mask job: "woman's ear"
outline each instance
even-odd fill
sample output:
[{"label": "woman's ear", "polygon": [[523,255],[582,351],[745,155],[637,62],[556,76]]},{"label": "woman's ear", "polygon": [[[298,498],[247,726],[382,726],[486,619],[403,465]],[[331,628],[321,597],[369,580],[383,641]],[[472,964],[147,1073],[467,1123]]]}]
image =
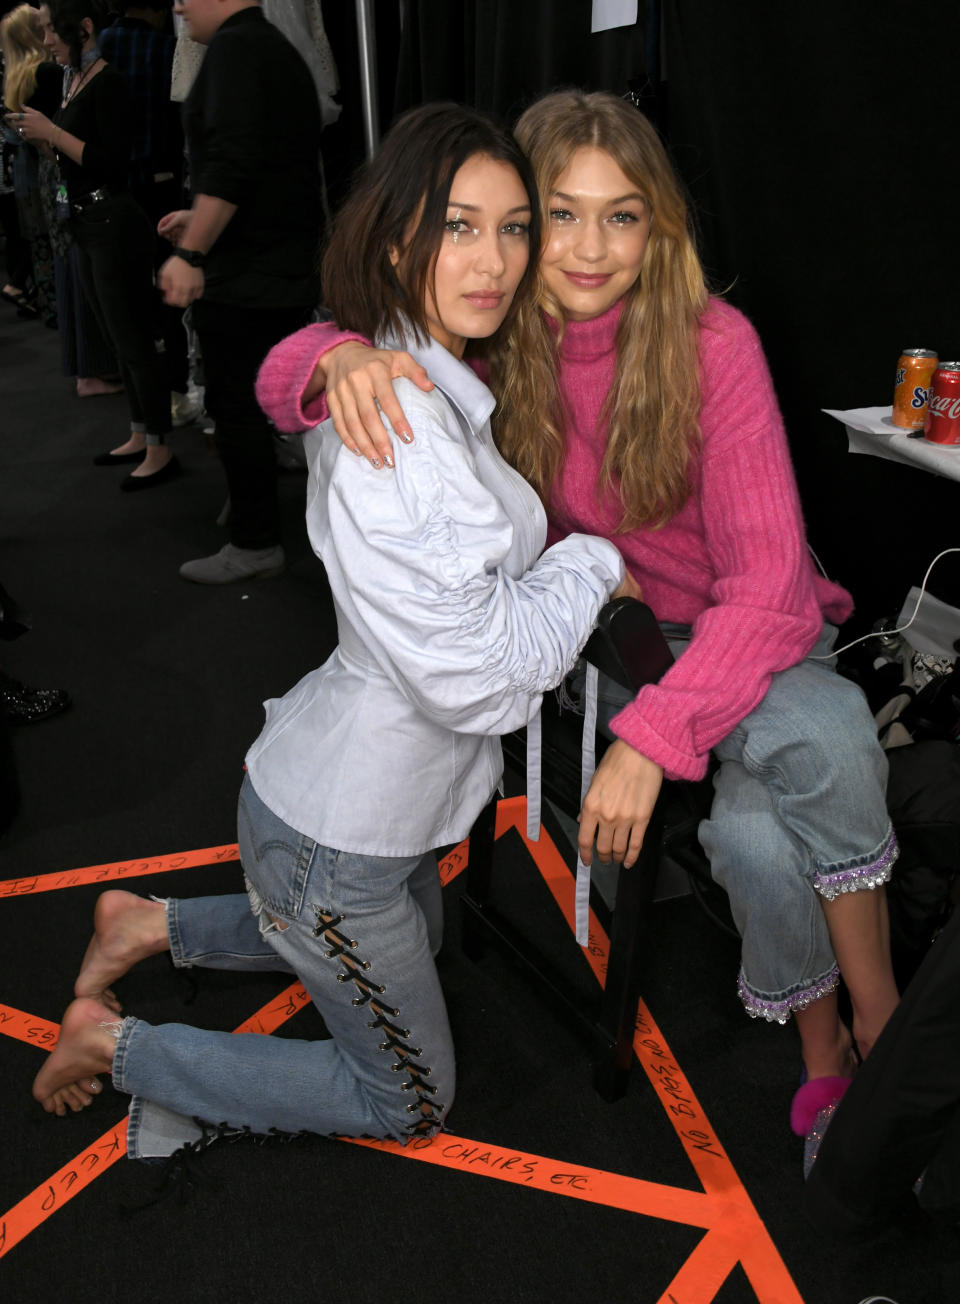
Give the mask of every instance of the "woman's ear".
[{"label": "woman's ear", "polygon": [[396,247],[397,246],[391,246],[388,251],[388,256],[392,266],[396,268],[400,260],[400,254]]}]

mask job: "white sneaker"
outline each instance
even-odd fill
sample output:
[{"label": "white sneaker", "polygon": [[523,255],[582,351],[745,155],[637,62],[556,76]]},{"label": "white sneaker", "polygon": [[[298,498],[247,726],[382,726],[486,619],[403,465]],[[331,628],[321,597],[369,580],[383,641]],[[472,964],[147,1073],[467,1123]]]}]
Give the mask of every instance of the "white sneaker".
[{"label": "white sneaker", "polygon": [[179,569],[179,574],[184,579],[201,584],[218,585],[246,580],[270,578],[280,574],[285,568],[285,556],[283,548],[279,545],[264,549],[246,549],[227,543],[219,552],[210,556],[186,562]]},{"label": "white sneaker", "polygon": [[203,410],[202,397],[196,389],[192,388],[186,393],[171,392],[171,421],[174,428],[180,428],[193,423]]}]

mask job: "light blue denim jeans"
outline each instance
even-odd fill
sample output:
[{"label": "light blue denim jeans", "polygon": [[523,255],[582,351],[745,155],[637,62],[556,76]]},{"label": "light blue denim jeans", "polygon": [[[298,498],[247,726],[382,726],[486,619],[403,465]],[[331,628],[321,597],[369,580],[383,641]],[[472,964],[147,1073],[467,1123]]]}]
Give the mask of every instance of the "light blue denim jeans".
[{"label": "light blue denim jeans", "polygon": [[[836,988],[839,976],[821,902],[843,892],[874,888],[887,881],[898,852],[885,802],[887,765],[866,700],[859,688],[836,673],[833,661],[807,660],[775,675],[762,702],[712,751],[721,763],[714,777],[715,794],[709,818],[701,823],[697,834],[710,861],[712,877],[726,890],[742,943],[738,991],[748,1014],[784,1023],[792,1013]],[[628,691],[601,676],[597,717],[609,737],[609,720],[633,697]],[[682,626],[663,627],[675,657],[682,656],[688,644]],[[810,656],[828,656],[838,631],[827,623]]]},{"label": "light blue denim jeans", "polygon": [[168,901],[166,905],[171,953],[175,966],[284,971],[297,975],[323,1017],[332,1039],[311,1041],[204,1030],[178,1024],[154,1026],[130,1016],[120,1024],[113,1065],[113,1085],[132,1095],[127,1153],[135,1159],[165,1155],[204,1134],[196,1120],[232,1131],[365,1135],[403,1140],[439,1129],[454,1098],[454,1056],[446,1010],[433,958],[442,938],[442,899],[435,854],[406,858],[367,857],[325,848],[290,828],[262,803],[246,777],[238,801],[239,844],[249,894]]}]

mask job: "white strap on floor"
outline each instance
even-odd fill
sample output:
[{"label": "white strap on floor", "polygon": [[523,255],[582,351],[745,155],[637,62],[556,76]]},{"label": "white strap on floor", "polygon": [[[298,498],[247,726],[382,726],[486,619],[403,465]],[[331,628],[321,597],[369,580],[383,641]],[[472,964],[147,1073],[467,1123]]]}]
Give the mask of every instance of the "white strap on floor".
[{"label": "white strap on floor", "polygon": [[[596,768],[595,749],[598,685],[598,669],[587,662],[586,669],[584,717],[581,759],[581,806],[589,788]],[[591,873],[590,867],[584,864],[578,850],[575,896],[575,918],[576,940],[583,948],[589,943],[589,904]]]}]

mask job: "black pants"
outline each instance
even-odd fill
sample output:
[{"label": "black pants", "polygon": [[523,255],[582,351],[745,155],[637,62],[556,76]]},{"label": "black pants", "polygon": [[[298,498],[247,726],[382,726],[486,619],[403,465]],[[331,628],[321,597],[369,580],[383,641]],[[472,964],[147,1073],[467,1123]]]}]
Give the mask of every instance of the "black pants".
[{"label": "black pants", "polygon": [[153,233],[146,215],[129,195],[122,194],[89,206],[75,216],[73,226],[82,286],[102,330],[115,352],[131,413],[131,420],[145,425],[149,442],[161,444],[171,425],[170,396],[162,360],[156,349],[154,337]]},{"label": "black pants", "polygon": [[[154,332],[157,338],[162,338],[164,346],[163,361],[169,390],[186,393],[189,382],[189,368],[187,334],[183,321],[184,309],[164,303],[162,294],[157,290],[154,297]],[[169,212],[190,206],[185,202],[181,183],[176,177],[166,181],[146,185],[132,191],[133,197],[147,215],[154,234],[159,220]],[[171,254],[173,246],[165,239],[154,237],[154,267],[157,272]]]},{"label": "black pants", "polygon": [[205,406],[216,422],[216,446],[224,467],[231,501],[230,538],[235,547],[261,549],[279,544],[281,535],[272,429],[256,401],[254,386],[258,370],[267,353],[277,342],[304,326],[312,316],[311,308],[257,308],[214,302],[201,298],[193,304],[193,324],[199,339],[205,382]]}]

